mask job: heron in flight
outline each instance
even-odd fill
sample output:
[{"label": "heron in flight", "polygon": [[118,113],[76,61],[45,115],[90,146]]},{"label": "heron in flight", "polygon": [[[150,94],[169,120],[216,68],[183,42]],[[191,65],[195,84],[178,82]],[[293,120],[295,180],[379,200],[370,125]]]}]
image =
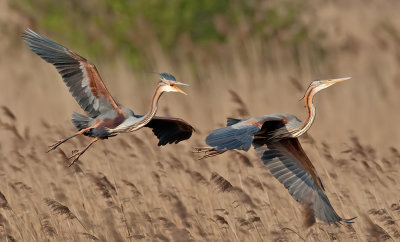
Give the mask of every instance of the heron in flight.
[{"label": "heron in flight", "polygon": [[316,80],[311,83],[306,91],[304,96],[306,112],[306,120],[302,123],[296,116],[289,114],[276,114],[244,119],[227,118],[227,127],[215,130],[206,138],[206,142],[210,147],[201,147],[195,148],[195,152],[204,152],[205,155],[200,159],[218,155],[226,151],[235,149],[248,151],[252,145],[264,164],[278,181],[283,184],[290,194],[295,200],[311,209],[315,217],[329,224],[336,224],[342,222],[351,223],[354,218],[350,219],[343,219],[336,213],[324,191],[324,186],[314,167],[302,148],[297,138],[304,134],[311,126],[317,113],[313,104],[313,99],[316,93],[336,83],[350,79],[350,77],[326,80]]},{"label": "heron in flight", "polygon": [[164,92],[179,92],[185,94],[177,85],[188,85],[177,81],[173,75],[166,73],[159,73],[160,79],[152,98],[149,110],[145,115],[137,115],[130,109],[125,107],[114,100],[105,86],[95,66],[78,54],[54,42],[43,37],[28,28],[21,36],[31,50],[47,62],[53,64],[56,68],[70,92],[87,115],[80,114],[74,112],[72,116],[72,122],[78,132],[69,137],[61,140],[50,146],[48,152],[55,149],[63,143],[74,137],[81,135],[89,136],[93,138],[89,144],[80,151],[73,154],[69,159],[72,160],[70,166],[94,143],[99,140],[114,136],[120,133],[131,132],[146,127],[151,128],[153,132],[159,140],[158,145],[165,145],[169,143],[176,143],[190,138],[194,129],[191,125],[179,118],[163,117],[159,117],[155,116],[158,106],[159,99]]}]

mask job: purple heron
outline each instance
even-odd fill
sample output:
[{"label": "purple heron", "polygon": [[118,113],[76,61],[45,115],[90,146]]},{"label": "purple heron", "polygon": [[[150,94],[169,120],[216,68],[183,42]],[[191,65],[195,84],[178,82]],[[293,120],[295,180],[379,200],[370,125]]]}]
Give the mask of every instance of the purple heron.
[{"label": "purple heron", "polygon": [[93,138],[89,144],[80,151],[73,154],[69,159],[72,160],[71,165],[96,141],[110,137],[115,136],[120,133],[131,132],[146,127],[151,128],[153,132],[159,140],[158,145],[161,146],[170,143],[176,143],[190,138],[194,129],[191,125],[179,118],[163,117],[159,117],[155,116],[158,106],[159,99],[164,92],[179,92],[185,94],[177,85],[188,85],[177,81],[173,75],[166,73],[159,73],[160,79],[152,98],[149,110],[145,115],[137,115],[130,109],[125,107],[114,100],[105,86],[95,66],[78,54],[54,42],[43,37],[28,28],[21,36],[31,50],[47,62],[53,64],[61,76],[64,82],[72,95],[87,115],[80,114],[74,112],[72,116],[72,122],[78,132],[69,137],[58,141],[54,144],[50,146],[48,152],[55,149],[63,143],[74,137],[82,134]]},{"label": "purple heron", "polygon": [[305,133],[311,126],[317,113],[313,104],[313,99],[316,93],[336,83],[350,79],[350,77],[343,78],[326,80],[316,80],[311,83],[306,91],[304,96],[306,111],[306,120],[302,123],[296,116],[289,114],[275,114],[246,119],[239,119],[227,118],[227,127],[214,130],[206,139],[206,143],[211,147],[201,147],[195,148],[195,152],[204,152],[205,154],[201,159],[217,155],[233,149],[248,151],[252,145],[264,164],[278,181],[283,184],[290,194],[296,201],[309,207],[316,218],[329,224],[336,224],[342,222],[351,223],[354,218],[350,219],[343,219],[336,213],[324,191],[325,190],[321,180],[316,170],[302,148],[297,138]]}]

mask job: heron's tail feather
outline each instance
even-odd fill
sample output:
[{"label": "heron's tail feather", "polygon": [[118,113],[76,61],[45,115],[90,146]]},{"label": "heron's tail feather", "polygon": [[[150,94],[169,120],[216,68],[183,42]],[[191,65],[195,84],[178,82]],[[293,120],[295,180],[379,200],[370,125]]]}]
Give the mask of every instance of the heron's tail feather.
[{"label": "heron's tail feather", "polygon": [[81,130],[89,127],[92,120],[92,118],[85,116],[85,115],[74,112],[72,115],[72,122],[75,127],[80,131]]}]

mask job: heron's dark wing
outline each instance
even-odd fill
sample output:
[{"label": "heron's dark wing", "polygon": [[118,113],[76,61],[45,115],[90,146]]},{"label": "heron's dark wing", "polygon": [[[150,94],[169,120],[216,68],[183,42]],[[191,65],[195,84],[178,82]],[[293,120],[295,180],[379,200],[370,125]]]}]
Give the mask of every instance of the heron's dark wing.
[{"label": "heron's dark wing", "polygon": [[315,169],[311,162],[303,150],[297,138],[288,138],[277,141],[271,142],[264,139],[258,139],[253,142],[253,146],[263,162],[277,180],[282,183],[296,201],[310,206],[317,218],[327,223],[337,223],[342,221],[347,222],[352,222],[349,220],[342,219],[334,210],[328,198],[324,192],[324,188],[319,177],[316,173]]},{"label": "heron's dark wing", "polygon": [[[264,117],[259,117],[241,120],[228,119],[228,124],[229,126],[215,130],[211,134],[206,137],[206,143],[210,146],[220,151],[235,149],[248,151],[253,141],[255,135],[258,135],[261,130],[265,133],[266,126],[270,126],[275,129],[277,127],[276,123],[280,123],[280,127],[284,125],[282,117],[270,116],[262,116]],[[272,123],[275,125],[267,125],[267,123]]]},{"label": "heron's dark wing", "polygon": [[22,37],[30,49],[46,61],[54,65],[62,77],[70,92],[84,111],[92,118],[96,117],[100,114],[108,111],[114,109],[121,114],[122,112],[108,91],[103,82],[95,66],[90,63],[84,58],[70,50],[56,43],[41,36],[28,28],[22,35]]},{"label": "heron's dark wing", "polygon": [[168,144],[177,143],[190,138],[194,130],[195,130],[190,124],[183,120],[178,118],[162,117],[154,116],[150,122],[145,126],[151,128],[153,132],[159,139],[158,145],[160,146]]}]

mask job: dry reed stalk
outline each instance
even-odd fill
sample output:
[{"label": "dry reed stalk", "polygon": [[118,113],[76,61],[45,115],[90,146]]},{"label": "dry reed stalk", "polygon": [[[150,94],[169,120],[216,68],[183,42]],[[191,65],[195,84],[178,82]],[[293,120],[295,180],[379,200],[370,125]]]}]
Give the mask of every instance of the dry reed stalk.
[{"label": "dry reed stalk", "polygon": [[233,115],[235,117],[243,117],[241,118],[247,117],[249,116],[249,112],[247,107],[245,103],[236,91],[230,89],[228,90],[231,96],[232,101],[239,106],[234,110]]},{"label": "dry reed stalk", "polygon": [[396,222],[386,209],[372,209],[368,211],[368,213],[376,217],[379,222],[382,226],[385,231],[389,231],[391,236],[396,239],[400,238],[400,233],[398,229],[398,226]]},{"label": "dry reed stalk", "polygon": [[250,176],[247,176],[244,180],[244,184],[250,187],[254,187],[262,191],[264,191],[264,188],[262,183],[260,182],[262,181],[257,180],[254,178]]},{"label": "dry reed stalk", "polygon": [[254,203],[249,195],[240,188],[238,187],[232,186],[232,184],[227,180],[226,179],[215,172],[213,172],[211,177],[211,181],[216,185],[217,191],[222,192],[234,192],[238,197],[241,202],[248,205],[252,208],[257,208],[258,206],[254,204]]},{"label": "dry reed stalk", "polygon": [[[67,166],[69,166],[71,162],[69,161],[68,157],[64,151],[60,148],[58,148],[57,151],[59,155],[60,156],[61,156],[62,161],[61,163]],[[79,159],[78,161],[76,161],[72,167],[75,173],[78,174],[84,174],[84,173],[79,164],[80,163]]]},{"label": "dry reed stalk", "polygon": [[108,231],[107,234],[110,234],[114,241],[124,241],[124,239],[121,233],[126,233],[116,229],[115,220],[114,213],[113,215],[113,210],[110,208],[105,208],[107,209],[103,210],[102,217],[104,221],[105,222],[107,223],[107,227],[106,227]]},{"label": "dry reed stalk", "polygon": [[292,232],[298,236],[302,241],[306,241],[299,233],[292,229],[287,227],[285,227],[281,229],[283,232],[289,231]]},{"label": "dry reed stalk", "polygon": [[90,240],[99,241],[99,239],[95,236],[91,234],[83,232],[81,233],[77,233],[83,235],[84,237]]},{"label": "dry reed stalk", "polygon": [[44,201],[46,205],[50,207],[52,212],[59,215],[63,215],[67,217],[66,218],[70,219],[74,219],[77,218],[70,210],[68,207],[52,199],[46,198],[45,197]]},{"label": "dry reed stalk", "polygon": [[0,121],[0,126],[1,126],[6,130],[12,131],[11,132],[15,135],[13,136],[17,137],[18,141],[23,141],[23,137],[22,136],[18,131],[15,125],[5,123]]},{"label": "dry reed stalk", "polygon": [[299,93],[304,93],[304,86],[300,81],[299,79],[292,77],[290,77],[289,80],[292,85]]},{"label": "dry reed stalk", "polygon": [[249,206],[254,209],[259,207],[254,203],[249,195],[244,191],[240,188],[238,187],[234,187],[230,190],[232,191],[237,195],[241,203],[249,205]]},{"label": "dry reed stalk", "polygon": [[49,198],[45,198],[44,201],[47,206],[49,206],[52,212],[58,215],[63,215],[68,219],[72,219],[70,220],[76,219],[83,228],[88,232],[88,230],[78,217],[73,214],[68,207],[60,203],[59,202]]},{"label": "dry reed stalk", "polygon": [[168,163],[170,166],[170,168],[180,170],[184,170],[185,168],[182,162],[180,162],[178,158],[173,154],[170,152],[169,151],[168,156],[172,162],[168,162]]},{"label": "dry reed stalk", "polygon": [[143,196],[138,189],[134,184],[126,180],[122,179],[122,182],[129,187],[132,193],[134,198],[136,199]]},{"label": "dry reed stalk", "polygon": [[[109,168],[111,172],[112,177],[114,182],[114,186],[109,182],[108,183],[112,186],[110,187],[114,187],[115,192],[116,196],[120,209],[121,214],[123,218],[123,221],[127,232],[127,236],[131,241],[131,232],[130,228],[123,204],[119,196],[118,187],[116,181],[111,163],[111,159],[109,152],[105,152],[106,157],[108,162]],[[136,191],[138,193],[141,195],[139,191],[137,190],[136,186],[132,184]],[[105,175],[104,178],[106,178]]]},{"label": "dry reed stalk", "polygon": [[395,241],[383,228],[376,224],[372,222],[372,221],[368,216],[364,215],[364,221],[368,222],[367,223],[367,232],[369,233],[369,237],[372,238],[373,238],[377,241],[380,241],[389,240]]},{"label": "dry reed stalk", "polygon": [[93,174],[89,174],[89,176],[97,188],[98,191],[100,191],[102,196],[107,199],[107,201],[114,203],[109,199],[113,200],[113,194],[117,193],[116,192],[116,188],[111,183],[106,176],[100,173],[98,176]]},{"label": "dry reed stalk", "polygon": [[135,235],[131,235],[131,239],[132,238],[136,240],[142,240],[146,238],[146,236],[138,234],[133,234]]},{"label": "dry reed stalk", "polygon": [[305,228],[309,228],[310,227],[316,223],[316,221],[313,209],[312,210],[312,205],[311,203],[307,203],[303,202],[302,205],[303,209],[302,212],[304,219],[303,225]]},{"label": "dry reed stalk", "polygon": [[4,194],[0,191],[0,208],[2,208],[8,210],[12,210],[12,209],[9,204]]},{"label": "dry reed stalk", "polygon": [[46,236],[53,237],[57,234],[54,228],[51,224],[50,219],[48,215],[44,215],[39,219],[42,229],[43,232]]},{"label": "dry reed stalk", "polygon": [[223,177],[218,174],[219,173],[213,172],[211,176],[211,182],[213,182],[216,186],[217,190],[223,192],[230,192],[233,188],[232,184],[227,180]]},{"label": "dry reed stalk", "polygon": [[191,226],[190,222],[187,220],[191,217],[189,213],[188,212],[186,207],[182,201],[177,195],[170,193],[170,195],[174,200],[172,212],[178,215],[181,220],[183,225],[187,228],[190,228]]},{"label": "dry reed stalk", "polygon": [[230,153],[237,158],[234,160],[238,160],[242,162],[245,166],[249,167],[253,167],[253,165],[248,157],[244,154],[236,150],[233,150],[234,151]]},{"label": "dry reed stalk", "polygon": [[187,169],[186,171],[190,176],[196,183],[205,185],[209,185],[209,183],[204,176],[200,173],[196,171],[192,171]]},{"label": "dry reed stalk", "polygon": [[6,106],[1,106],[2,109],[5,115],[13,121],[16,121],[16,117],[14,113]]},{"label": "dry reed stalk", "polygon": [[225,218],[219,215],[214,215],[215,220],[221,224],[224,225],[228,225],[229,227],[229,223],[225,220]]},{"label": "dry reed stalk", "polygon": [[[231,230],[235,237],[236,241],[240,241],[237,235],[237,234],[233,228],[223,216],[218,215],[214,215],[214,219],[216,220],[216,222],[220,223],[224,228],[226,228],[225,225],[227,225]],[[215,222],[214,220],[213,221]]]}]

